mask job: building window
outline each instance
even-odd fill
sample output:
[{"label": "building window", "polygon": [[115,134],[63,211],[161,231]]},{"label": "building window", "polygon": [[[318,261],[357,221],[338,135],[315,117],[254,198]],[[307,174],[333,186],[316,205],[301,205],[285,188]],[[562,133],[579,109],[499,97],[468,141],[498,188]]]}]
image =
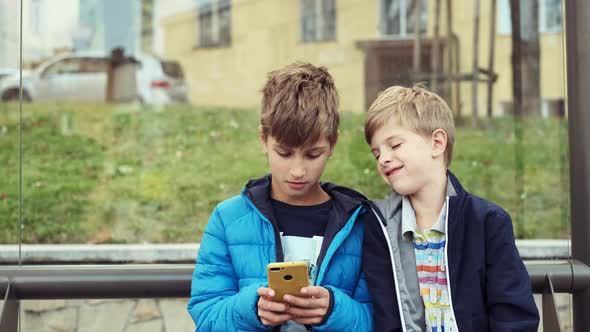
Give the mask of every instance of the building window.
[{"label": "building window", "polygon": [[[561,4],[561,0],[541,0],[539,3],[539,32],[544,33],[562,32],[562,26],[563,20]],[[512,32],[511,21],[510,0],[500,0],[498,3],[498,33],[502,35],[510,35]]]},{"label": "building window", "polygon": [[331,41],[336,40],[336,9],[335,0],[301,0],[301,28],[302,38],[304,42]]},{"label": "building window", "polygon": [[229,46],[231,43],[231,0],[198,0],[198,24],[199,30],[198,39],[199,37],[198,44],[201,47],[216,47]]},{"label": "building window", "polygon": [[562,32],[562,15],[561,0],[542,0],[539,10],[540,11],[539,26],[540,32]]},{"label": "building window", "polygon": [[[380,0],[380,32],[382,36],[389,37],[398,37],[402,38],[414,36],[415,24],[415,7],[418,1],[414,0]],[[425,33],[427,28],[427,9],[426,4],[427,0],[421,0],[420,17],[420,29],[421,33]]]}]

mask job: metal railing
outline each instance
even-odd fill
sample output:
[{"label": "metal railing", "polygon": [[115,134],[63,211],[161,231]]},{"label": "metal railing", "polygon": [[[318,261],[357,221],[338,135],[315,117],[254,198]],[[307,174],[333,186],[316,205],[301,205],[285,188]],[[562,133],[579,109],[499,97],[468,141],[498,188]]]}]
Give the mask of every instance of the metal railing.
[{"label": "metal railing", "polygon": [[[18,327],[20,300],[58,299],[125,298],[188,298],[190,294],[190,286],[194,264],[147,264],[145,265],[68,265],[54,266],[48,265],[26,266],[6,266],[0,267],[0,293],[4,295],[4,302],[0,312],[0,332],[16,332]],[[573,294],[590,289],[590,267],[576,260],[557,260],[555,261],[529,261],[525,262],[531,281],[533,292],[543,294],[542,315],[544,331],[562,331],[554,297],[555,293],[566,293]]]}]

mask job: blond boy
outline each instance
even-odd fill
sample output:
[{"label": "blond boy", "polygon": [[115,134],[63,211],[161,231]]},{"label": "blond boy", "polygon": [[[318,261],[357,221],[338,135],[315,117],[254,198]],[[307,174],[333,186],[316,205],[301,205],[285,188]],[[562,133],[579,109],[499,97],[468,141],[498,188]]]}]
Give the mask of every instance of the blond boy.
[{"label": "blond boy", "polygon": [[363,265],[373,299],[376,331],[536,331],[539,323],[538,311],[533,299],[529,277],[515,245],[511,219],[507,212],[492,203],[468,193],[448,168],[451,163],[455,138],[455,129],[451,110],[442,98],[420,86],[409,87],[393,86],[381,93],[369,109],[365,126],[365,136],[377,163],[378,170],[384,181],[392,187],[392,192],[385,200],[375,201],[380,222],[366,225]]}]

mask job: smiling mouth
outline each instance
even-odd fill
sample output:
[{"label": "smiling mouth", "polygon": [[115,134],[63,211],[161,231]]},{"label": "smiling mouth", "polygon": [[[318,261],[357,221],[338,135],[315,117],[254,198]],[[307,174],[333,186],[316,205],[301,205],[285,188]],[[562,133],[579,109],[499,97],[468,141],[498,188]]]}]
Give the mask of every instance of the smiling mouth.
[{"label": "smiling mouth", "polygon": [[387,170],[385,171],[385,175],[388,177],[393,174],[398,172],[399,170],[403,168],[403,166],[398,166],[400,167],[395,167]]}]

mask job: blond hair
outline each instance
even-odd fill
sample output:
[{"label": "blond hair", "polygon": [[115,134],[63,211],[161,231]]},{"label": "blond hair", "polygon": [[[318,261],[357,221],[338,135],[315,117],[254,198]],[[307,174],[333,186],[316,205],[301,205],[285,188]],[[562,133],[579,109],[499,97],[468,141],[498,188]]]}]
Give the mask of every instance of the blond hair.
[{"label": "blond hair", "polygon": [[365,125],[365,137],[368,144],[371,144],[372,139],[376,131],[381,128],[389,121],[393,120],[397,123],[410,129],[418,134],[429,138],[435,130],[440,129],[445,130],[447,137],[447,144],[444,155],[445,163],[447,167],[451,164],[453,148],[455,136],[455,129],[452,112],[447,104],[439,95],[426,89],[423,85],[417,84],[410,88],[399,86],[393,86],[380,93],[369,109]]},{"label": "blond hair", "polygon": [[317,67],[308,63],[295,63],[269,73],[268,78],[262,91],[261,127],[264,137],[272,136],[282,145],[289,147],[298,147],[309,146],[319,141],[323,135],[333,147],[337,142],[339,121],[338,106],[338,96],[334,82],[326,67]]}]

